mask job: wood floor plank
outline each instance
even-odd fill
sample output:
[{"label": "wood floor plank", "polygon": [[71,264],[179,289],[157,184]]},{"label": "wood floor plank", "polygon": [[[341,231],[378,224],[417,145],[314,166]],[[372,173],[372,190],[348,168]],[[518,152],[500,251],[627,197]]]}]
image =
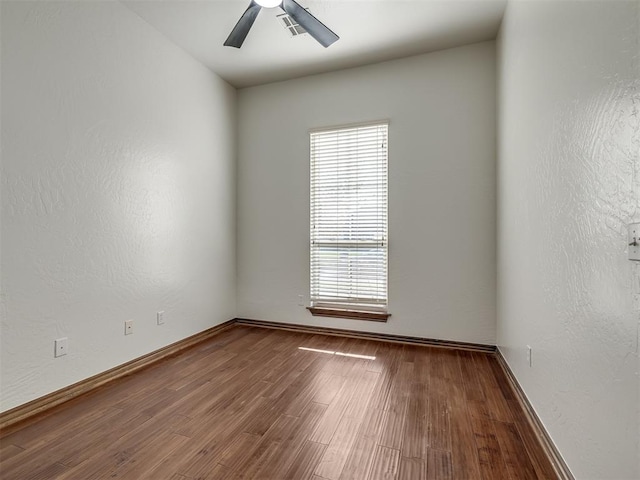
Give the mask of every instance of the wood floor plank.
[{"label": "wood floor plank", "polygon": [[141,414],[129,419],[118,422],[114,422],[107,428],[100,429],[103,433],[98,436],[84,433],[87,437],[86,441],[79,445],[77,441],[69,442],[76,447],[65,450],[60,449],[59,453],[58,462],[64,465],[71,467],[76,466],[88,460],[98,451],[106,445],[110,445],[119,440],[129,432],[141,426],[152,418],[147,414]]},{"label": "wood floor plank", "polygon": [[367,410],[374,390],[377,386],[380,374],[376,372],[361,370],[356,375],[357,384],[345,411],[344,416],[350,418],[362,420]]},{"label": "wood floor plank", "polygon": [[429,397],[427,426],[428,436],[427,444],[433,449],[451,451],[451,437],[450,402],[446,380],[435,377],[431,379],[430,397]]},{"label": "wood floor plank", "polygon": [[129,461],[117,465],[106,471],[104,476],[108,478],[116,478],[135,480],[146,478],[154,478],[150,473],[154,471],[159,472],[155,469],[165,458],[188,443],[192,439],[170,433],[159,435],[148,443],[146,448],[142,450],[136,455],[131,457]]},{"label": "wood floor plank", "polygon": [[286,361],[282,363],[282,368],[272,369],[270,373],[264,376],[263,380],[272,384],[272,386],[264,395],[273,399],[280,397],[299,376],[307,369],[313,365],[311,371],[315,372],[320,369],[326,360],[320,356],[309,354],[309,352],[301,352],[295,351]]},{"label": "wood floor plank", "polygon": [[376,353],[379,343],[374,341],[362,339],[352,339],[347,343],[345,347],[347,353],[364,356],[375,357]]},{"label": "wood floor plank", "polygon": [[554,479],[554,472],[498,364],[491,354],[327,336],[236,325],[217,336],[150,367],[77,398],[0,435],[0,470],[4,480],[50,479],[67,480],[110,478],[191,480],[244,479],[282,480],[481,479]]},{"label": "wood floor plank", "polygon": [[406,405],[409,394],[409,388],[412,382],[413,368],[414,364],[411,362],[400,362],[397,374],[393,380],[387,400],[383,410],[391,411],[397,413],[404,413],[406,410]]},{"label": "wood floor plank", "polygon": [[419,383],[411,383],[410,388],[407,410],[405,421],[405,429],[402,444],[401,453],[403,457],[421,459],[425,458],[428,439],[428,400],[427,385],[421,382]]},{"label": "wood floor plank", "polygon": [[[370,403],[372,408],[385,409],[387,402],[393,383],[396,378],[400,363],[401,346],[390,344],[388,348],[381,351],[380,355],[379,362],[383,363],[383,367],[379,373],[381,374],[380,383]],[[369,371],[372,367],[368,366]]]},{"label": "wood floor plank", "polygon": [[452,382],[448,384],[450,400],[450,415],[451,449],[452,461],[454,468],[453,474],[455,478],[480,478],[480,470],[475,441],[471,424],[471,418],[466,407],[464,400],[464,395],[462,387],[458,384]]},{"label": "wood floor plank", "polygon": [[284,413],[294,416],[301,416],[308,406],[319,393],[324,390],[326,385],[330,379],[331,375],[322,372],[307,378],[304,382],[296,382],[296,385],[299,389],[299,394],[284,407]]},{"label": "wood floor plank", "polygon": [[[10,475],[16,478],[24,478],[28,477],[29,472],[38,466],[56,464],[72,452],[78,451],[82,448],[83,444],[78,442],[76,437],[58,437],[57,443],[51,435],[45,434],[46,441],[40,442],[7,460],[2,462],[2,469],[3,475]],[[112,424],[122,412],[116,409],[112,409],[104,412],[104,416],[94,415],[89,416],[91,421],[83,432],[83,437],[89,438],[95,443],[101,432]]]},{"label": "wood floor plank", "polygon": [[373,465],[369,477],[370,480],[393,480],[397,478],[400,455],[399,450],[390,448],[383,446],[378,446],[374,455]]},{"label": "wood floor plank", "polygon": [[447,451],[435,449],[428,449],[426,462],[427,466],[427,474],[426,476],[427,480],[453,480],[453,465],[450,451]]},{"label": "wood floor plank", "polygon": [[[346,376],[356,362],[354,362],[352,358],[344,355],[339,355],[333,354],[325,365],[324,370],[330,374],[333,374],[342,376]],[[344,340],[341,345],[337,346],[337,350],[335,350],[341,354],[344,353],[345,348],[347,339],[342,339]]]},{"label": "wood floor plank", "polygon": [[278,470],[279,465],[283,460],[283,455],[287,448],[292,446],[289,442],[296,437],[296,432],[300,431],[303,420],[301,418],[282,415],[259,441],[250,459],[241,466],[234,471],[244,473],[237,478],[271,478],[274,472]]},{"label": "wood floor plank", "polygon": [[334,399],[328,407],[325,414],[319,422],[310,438],[311,441],[328,445],[330,442],[347,408],[353,387],[346,381]]},{"label": "wood floor plank", "polygon": [[398,480],[426,480],[426,468],[425,463],[422,459],[401,457],[400,457]]},{"label": "wood floor plank", "polygon": [[538,478],[536,473],[516,428],[515,425],[499,422],[494,422],[494,426],[499,445],[503,453],[507,469],[511,479],[516,480],[522,479],[527,480]]},{"label": "wood floor plank", "polygon": [[174,474],[169,477],[169,480],[188,480],[187,477],[184,476],[179,474]]},{"label": "wood floor plank", "polygon": [[[492,366],[493,362],[499,368],[495,360],[486,355],[477,355],[473,355],[474,364],[484,383],[483,388],[487,403],[488,415],[492,419],[503,422],[512,423],[513,419],[510,406],[507,399],[504,394],[505,387],[500,385],[495,376],[495,372]],[[512,397],[510,391],[508,396]]]},{"label": "wood floor plank", "polygon": [[278,444],[274,442],[267,442],[260,446],[265,448],[257,448],[247,462],[238,469],[231,473],[227,478],[230,480],[245,480],[263,478],[259,473],[262,469],[277,459]]},{"label": "wood floor plank", "polygon": [[30,480],[49,480],[53,478],[61,478],[60,476],[65,474],[69,469],[65,466],[56,462],[55,463],[44,465],[35,465],[33,470],[30,472],[28,477],[12,476],[11,474],[7,475],[3,474],[2,478],[6,480],[22,480],[27,477]]},{"label": "wood floor plank", "polygon": [[327,446],[326,445],[310,441],[306,441],[292,465],[287,471],[284,476],[284,480],[306,480],[312,477],[317,465],[321,459]]},{"label": "wood floor plank", "polygon": [[[107,472],[111,472],[107,477],[119,471],[126,471],[129,464],[145,464],[144,460],[138,461],[147,457],[152,460],[156,450],[164,448],[163,443],[159,438],[163,440],[174,435],[171,431],[174,425],[182,421],[181,417],[168,415],[158,422],[147,422],[132,430],[111,444],[105,445],[93,454],[92,461],[84,461],[61,476],[57,477],[61,480],[76,480],[80,478],[98,478]],[[180,436],[176,441],[182,442],[189,439]]]},{"label": "wood floor plank", "polygon": [[374,455],[376,449],[377,443],[375,438],[358,435],[350,451],[340,476],[340,480],[353,480],[366,479],[368,476],[372,467]]},{"label": "wood floor plank", "polygon": [[250,351],[258,351],[266,349],[275,349],[276,346],[283,342],[293,342],[296,337],[288,335],[287,336],[285,332],[277,330],[265,330],[259,337],[257,341],[247,348]]},{"label": "wood floor plank", "polygon": [[25,449],[12,444],[7,443],[7,444],[0,446],[0,462],[6,461],[16,455],[22,453]]},{"label": "wood floor plank", "polygon": [[[231,478],[232,472],[229,468],[225,466],[220,464],[216,464],[207,474],[202,480],[225,480]],[[147,478],[154,479],[159,477],[150,476]],[[186,477],[185,477],[186,480],[197,480]]]},{"label": "wood floor plank", "polygon": [[327,407],[324,405],[312,403],[308,407],[287,437],[280,442],[277,454],[277,461],[267,465],[258,473],[265,478],[279,479],[285,477],[287,472],[295,462],[298,455],[308,437],[318,421],[324,414]]},{"label": "wood floor plank", "polygon": [[384,411],[384,421],[382,427],[382,434],[378,444],[392,449],[399,450],[402,448],[404,434],[404,430],[406,423],[406,416],[404,411],[397,413],[394,411]]},{"label": "wood floor plank", "polygon": [[229,468],[231,470],[237,469],[248,460],[248,458],[257,446],[262,436],[259,435],[242,432],[231,441],[227,448],[223,450],[218,463]]},{"label": "wood floor plank", "polygon": [[[159,479],[166,478],[168,472],[174,472],[181,465],[186,453],[194,447],[191,442],[173,450],[167,454],[151,469],[146,473],[144,478],[154,479]],[[203,478],[208,480],[217,479],[224,479],[230,470],[228,467],[218,464],[212,464]],[[191,480],[195,477],[188,477],[178,473],[173,474],[187,480]]]},{"label": "wood floor plank", "polygon": [[376,444],[382,433],[383,424],[385,420],[385,412],[381,409],[376,409],[369,407],[366,413],[360,428],[360,435],[376,440]]},{"label": "wood floor plank", "polygon": [[338,480],[354,443],[360,422],[358,418],[351,418],[344,416],[331,440],[325,452],[314,473],[329,480]]},{"label": "wood floor plank", "polygon": [[458,362],[466,392],[467,392],[467,398],[471,398],[484,399],[483,384],[479,370],[476,364],[478,357],[472,352],[461,351],[457,352]]},{"label": "wood floor plank", "polygon": [[[206,372],[221,367],[229,362],[233,361],[238,354],[222,350],[223,351],[216,351],[208,355],[193,359],[181,368],[181,374],[172,382],[165,382],[166,388],[176,390],[180,390],[191,383],[195,380],[204,376]],[[128,400],[132,397],[128,397]]]},{"label": "wood floor plank", "polygon": [[245,432],[261,435],[268,431],[273,423],[284,413],[286,409],[298,397],[298,385],[293,384],[285,388],[278,397],[274,398],[265,397],[264,408],[262,408],[259,415],[255,415],[249,420],[249,425],[245,427]]},{"label": "wood floor plank", "polygon": [[471,419],[477,447],[477,451],[481,474],[483,479],[487,480],[502,479],[509,479],[509,474],[506,468],[506,464],[496,437],[494,427],[494,421],[487,419],[473,418]]},{"label": "wood floor plank", "polygon": [[407,362],[414,364],[417,358],[421,352],[422,347],[416,345],[402,344],[402,351],[401,355],[402,361]]},{"label": "wood floor plank", "polygon": [[331,374],[326,382],[321,389],[315,393],[312,399],[313,402],[328,405],[331,403],[341,389],[346,380],[343,376]]},{"label": "wood floor plank", "polygon": [[270,384],[259,382],[254,384],[250,388],[238,387],[238,390],[230,389],[225,396],[219,399],[213,404],[205,402],[207,409],[197,408],[196,413],[189,411],[189,418],[176,428],[175,433],[194,438],[207,438],[212,435],[218,435],[218,442],[223,432],[236,431],[244,431],[248,423],[254,422],[256,417],[255,412],[262,411],[270,401],[260,395]]},{"label": "wood floor plank", "polygon": [[59,435],[59,430],[64,429],[73,430],[80,429],[83,424],[90,424],[104,420],[119,418],[122,413],[122,409],[91,407],[85,409],[81,404],[77,404],[78,408],[74,417],[73,412],[74,408],[68,409],[65,404],[60,410],[62,421],[57,421],[56,415],[45,418],[42,423],[35,423],[27,425],[24,429],[15,431],[1,440],[6,441],[30,451],[35,452],[44,447],[52,443]]},{"label": "wood floor plank", "polygon": [[391,386],[384,409],[385,411],[385,420],[383,424],[383,432],[379,444],[399,451],[402,447],[405,427],[407,420],[407,412],[410,389],[412,384],[411,380],[413,372],[413,363],[401,361],[398,370],[398,375],[394,379]]},{"label": "wood floor plank", "polygon": [[479,370],[476,364],[477,357],[474,357],[473,352],[462,351],[457,353],[461,370],[464,388],[464,392],[468,410],[471,416],[479,418],[491,418],[489,412],[489,408],[485,393],[485,385],[483,384]]},{"label": "wood floor plank", "polygon": [[379,373],[384,371],[388,364],[388,356],[391,352],[392,344],[384,342],[372,342],[377,345],[373,354],[371,355],[375,357],[367,366],[367,371],[373,371]]},{"label": "wood floor plank", "polygon": [[[205,448],[188,458],[179,472],[188,476],[200,477],[209,469],[220,462],[229,444],[235,436],[240,435],[241,431],[245,433],[254,433],[242,428],[243,421],[229,423],[224,430],[211,433],[208,437],[208,441]],[[282,431],[291,427],[298,418],[286,416],[280,414],[277,418],[273,418],[265,432],[257,435],[259,439],[246,460],[240,464],[236,470],[241,478],[259,467],[256,463],[264,461],[263,455],[267,449],[273,448],[272,444]]]},{"label": "wood floor plank", "polygon": [[431,354],[432,366],[431,373],[432,377],[440,378],[445,380],[449,383],[454,383],[460,385],[463,383],[462,378],[462,373],[459,366],[458,359],[458,352],[454,350],[433,348]]}]

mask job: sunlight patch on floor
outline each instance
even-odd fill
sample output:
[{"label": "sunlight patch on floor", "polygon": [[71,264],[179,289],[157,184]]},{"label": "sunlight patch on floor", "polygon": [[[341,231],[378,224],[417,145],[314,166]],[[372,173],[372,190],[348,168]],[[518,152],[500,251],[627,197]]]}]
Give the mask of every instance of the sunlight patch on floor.
[{"label": "sunlight patch on floor", "polygon": [[375,356],[371,356],[363,355],[334,351],[318,349],[311,348],[305,347],[297,347],[301,350],[334,355],[343,356],[361,359],[371,360],[375,360],[376,358]]}]

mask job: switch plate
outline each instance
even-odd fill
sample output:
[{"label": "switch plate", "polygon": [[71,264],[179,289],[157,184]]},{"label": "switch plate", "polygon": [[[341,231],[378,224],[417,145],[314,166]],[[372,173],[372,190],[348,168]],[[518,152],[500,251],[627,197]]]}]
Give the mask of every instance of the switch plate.
[{"label": "switch plate", "polygon": [[127,320],[129,321],[125,321],[125,335],[129,335],[133,333],[133,320]]},{"label": "switch plate", "polygon": [[629,224],[628,231],[628,256],[629,260],[640,261],[640,223]]},{"label": "switch plate", "polygon": [[298,301],[297,305],[300,306],[304,306],[304,295],[298,295]]},{"label": "switch plate", "polygon": [[69,338],[65,337],[63,338],[57,339],[54,341],[54,345],[55,349],[54,352],[54,356],[55,358],[67,355],[68,347],[68,339]]},{"label": "switch plate", "polygon": [[164,324],[164,311],[161,311],[157,312],[157,325],[161,325]]},{"label": "switch plate", "polygon": [[531,367],[532,367],[532,350],[531,346],[527,345],[527,358],[528,366]]}]

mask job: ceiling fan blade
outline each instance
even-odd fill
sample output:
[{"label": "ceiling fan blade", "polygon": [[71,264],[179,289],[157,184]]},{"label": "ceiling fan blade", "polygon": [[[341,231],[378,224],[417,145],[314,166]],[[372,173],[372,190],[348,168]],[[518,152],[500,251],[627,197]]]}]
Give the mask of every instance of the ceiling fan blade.
[{"label": "ceiling fan blade", "polygon": [[252,0],[249,6],[237,23],[224,43],[224,46],[230,46],[240,48],[242,45],[256,18],[262,7],[253,0]]},{"label": "ceiling fan blade", "polygon": [[338,35],[337,35],[316,18],[304,8],[298,4],[295,0],[282,0],[281,8],[302,27],[315,39],[326,48],[339,39]]}]

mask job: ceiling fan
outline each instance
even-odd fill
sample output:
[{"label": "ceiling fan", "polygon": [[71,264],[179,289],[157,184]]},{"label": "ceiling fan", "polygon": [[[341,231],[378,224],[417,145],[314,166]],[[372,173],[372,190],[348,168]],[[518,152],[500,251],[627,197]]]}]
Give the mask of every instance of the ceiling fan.
[{"label": "ceiling fan", "polygon": [[316,40],[326,48],[339,39],[337,35],[294,0],[251,0],[249,6],[235,26],[229,36],[224,43],[224,45],[239,48],[241,47],[258,14],[262,8],[272,8],[280,6],[285,12],[303,28]]}]

